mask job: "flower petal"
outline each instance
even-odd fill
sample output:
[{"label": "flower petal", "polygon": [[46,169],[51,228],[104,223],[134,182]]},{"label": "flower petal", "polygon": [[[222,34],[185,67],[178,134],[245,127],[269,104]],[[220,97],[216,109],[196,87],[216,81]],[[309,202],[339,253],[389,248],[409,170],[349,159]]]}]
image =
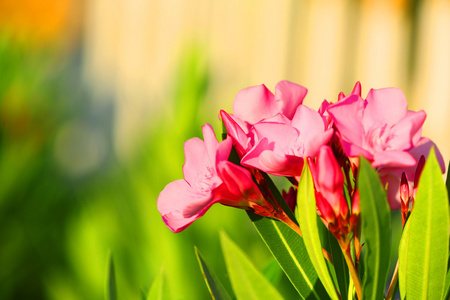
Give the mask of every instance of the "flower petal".
[{"label": "flower petal", "polygon": [[417,111],[419,112],[410,113],[404,118],[394,125],[389,132],[389,138],[387,142],[387,146],[391,149],[402,150],[407,150],[411,148],[415,145],[414,140],[418,131],[421,131],[421,129],[426,117],[425,111]]},{"label": "flower petal", "polygon": [[276,103],[274,99],[274,95],[267,89],[265,85],[258,85],[241,90],[236,96],[233,105],[233,111],[234,115],[247,122],[253,124],[263,119],[271,117],[278,113],[278,109]]},{"label": "flower petal", "polygon": [[374,155],[374,159],[371,165],[375,168],[380,167],[380,166],[390,168],[405,168],[414,166],[417,162],[415,158],[409,153],[405,151],[382,151],[384,152],[379,152]]},{"label": "flower petal", "polygon": [[365,129],[371,129],[375,123],[379,126],[386,124],[388,129],[407,115],[407,101],[403,92],[397,88],[384,88],[382,89],[372,89],[370,90],[366,99],[367,103],[365,109],[363,122]]},{"label": "flower petal", "polygon": [[278,82],[275,88],[275,100],[277,104],[279,111],[285,115],[288,119],[292,119],[298,106],[301,105],[308,91],[306,88],[300,85],[285,80]]},{"label": "flower petal", "polygon": [[202,192],[192,187],[184,180],[177,180],[168,184],[159,195],[157,199],[157,207],[159,212],[162,216],[162,218],[166,225],[174,232],[178,232],[183,230],[189,226],[194,221],[203,215],[213,203],[212,193]]}]

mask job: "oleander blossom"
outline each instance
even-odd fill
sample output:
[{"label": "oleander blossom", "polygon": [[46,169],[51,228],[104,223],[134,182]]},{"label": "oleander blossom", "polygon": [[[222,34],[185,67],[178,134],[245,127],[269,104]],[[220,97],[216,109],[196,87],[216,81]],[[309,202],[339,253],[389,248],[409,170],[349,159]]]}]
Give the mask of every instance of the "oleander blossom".
[{"label": "oleander blossom", "polygon": [[327,121],[316,111],[304,105],[299,105],[294,115],[290,124],[263,122],[253,125],[257,139],[257,144],[242,158],[241,164],[246,166],[255,168],[274,175],[300,178],[305,157],[316,157],[321,146],[327,144],[333,135],[333,129],[328,127]]},{"label": "oleander blossom", "polygon": [[236,95],[233,104],[233,114],[229,114],[221,109],[220,115],[229,135],[233,139],[233,144],[237,151],[238,155],[242,158],[255,144],[255,134],[253,125],[261,122],[290,123],[295,114],[297,107],[301,105],[307,93],[307,89],[300,85],[285,80],[277,83],[274,94],[264,85],[253,86],[242,90]]},{"label": "oleander blossom", "polygon": [[408,111],[406,99],[402,91],[396,88],[385,88],[383,89],[371,89],[365,101],[358,93],[352,93],[331,106],[327,109],[334,123],[344,151],[349,158],[356,157],[361,155],[370,161],[374,168],[387,167],[393,167],[406,168],[414,166],[417,162],[408,151],[418,143],[421,137],[421,129],[426,117],[425,111]]},{"label": "oleander blossom", "polygon": [[261,206],[266,204],[249,171],[228,161],[227,162],[231,149],[231,138],[218,143],[211,125],[207,124],[202,127],[204,142],[198,138],[193,138],[187,141],[184,146],[185,154],[185,163],[183,167],[184,179],[177,180],[168,184],[159,195],[157,201],[157,207],[167,227],[174,232],[182,231],[194,221],[200,217],[215,203],[246,209],[257,210],[265,210]]}]

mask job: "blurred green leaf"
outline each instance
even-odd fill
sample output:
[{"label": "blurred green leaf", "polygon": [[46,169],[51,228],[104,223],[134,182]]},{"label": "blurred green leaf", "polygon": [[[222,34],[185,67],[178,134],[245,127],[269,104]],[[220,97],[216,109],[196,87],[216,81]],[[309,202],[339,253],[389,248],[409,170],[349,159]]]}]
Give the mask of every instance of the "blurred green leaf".
[{"label": "blurred green leaf", "polygon": [[219,300],[224,299],[231,299],[230,295],[228,293],[221,283],[213,273],[208,268],[206,263],[197,248],[195,246],[195,252],[204,278],[209,291],[213,299]]},{"label": "blurred green leaf", "polygon": [[248,212],[248,214],[258,232],[270,250],[293,285],[301,296],[305,299],[327,299],[327,293],[319,279],[310,259],[302,238],[292,229],[280,221],[264,217]]},{"label": "blurred green leaf", "polygon": [[277,285],[280,280],[280,279],[283,274],[283,272],[278,263],[274,257],[271,257],[269,261],[265,266],[262,271],[262,272],[265,277],[271,284],[276,285]]},{"label": "blurred green leaf", "polygon": [[442,177],[441,171],[433,149],[425,164],[419,183],[419,187],[414,205],[413,210],[408,220],[409,226],[409,240],[400,253],[400,256],[407,255],[406,272],[406,295],[409,300],[420,299],[441,299],[443,295],[447,268],[449,240],[449,209],[447,192]]},{"label": "blurred green leaf", "polygon": [[106,299],[109,300],[117,300],[117,293],[116,280],[114,263],[112,254],[109,250],[107,257],[107,273],[106,284]]},{"label": "blurred green leaf", "polygon": [[264,276],[257,270],[238,246],[223,232],[221,232],[221,239],[222,249],[224,254],[228,272],[235,293],[238,299],[262,299],[272,299],[274,300],[283,298]]},{"label": "blurred green leaf", "polygon": [[303,240],[312,263],[314,266],[320,279],[328,293],[329,296],[333,299],[339,299],[331,276],[324,258],[317,223],[317,214],[313,180],[307,164],[305,164],[302,173],[298,188],[297,201],[296,217],[300,224],[303,236]]},{"label": "blurred green leaf", "polygon": [[390,261],[390,249],[391,245],[390,236],[390,210],[383,187],[377,174],[368,161],[360,156],[360,166],[358,180],[358,186],[360,194],[360,198],[362,229],[362,234],[365,240],[366,251],[364,257],[364,266],[365,270],[362,285],[364,299],[383,299],[384,292]]},{"label": "blurred green leaf", "polygon": [[146,300],[160,300],[164,299],[164,269],[162,266],[161,269],[159,273],[155,278],[153,282],[147,295]]}]

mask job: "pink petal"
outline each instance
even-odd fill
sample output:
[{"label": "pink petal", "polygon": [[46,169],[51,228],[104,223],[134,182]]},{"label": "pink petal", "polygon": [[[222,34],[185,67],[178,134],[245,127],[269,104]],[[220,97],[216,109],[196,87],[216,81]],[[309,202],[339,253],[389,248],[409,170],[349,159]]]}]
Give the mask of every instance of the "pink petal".
[{"label": "pink petal", "polygon": [[291,176],[293,177],[301,175],[304,161],[305,160],[301,157],[289,155],[280,155],[272,151],[268,150],[262,152],[259,157],[259,162],[262,171],[273,175],[282,176]]},{"label": "pink petal", "polygon": [[388,185],[387,186],[387,199],[391,209],[396,210],[401,208],[400,195],[400,179],[396,176],[394,176],[390,174],[386,174],[386,175],[379,176],[384,186]]},{"label": "pink petal", "polygon": [[204,142],[198,138],[192,138],[187,141],[184,144],[185,162],[183,166],[183,172],[185,180],[191,185],[195,185],[199,178],[203,177],[205,173],[205,170],[214,168],[214,161],[211,161],[209,156]]},{"label": "pink petal", "polygon": [[280,154],[284,154],[288,152],[289,148],[297,139],[299,135],[298,130],[289,125],[285,124],[277,123],[258,123],[253,126],[258,139],[267,139],[271,146],[271,149],[263,149],[266,150],[272,150]]},{"label": "pink petal", "polygon": [[275,100],[277,104],[279,111],[283,113],[288,119],[292,119],[298,106],[302,103],[308,91],[306,88],[300,85],[285,80],[278,82],[275,88]]},{"label": "pink petal", "polygon": [[159,195],[157,199],[157,208],[167,226],[174,232],[178,232],[183,230],[187,227],[194,221],[203,215],[213,203],[213,198],[211,193],[199,191],[193,188],[184,180],[177,180],[168,184]]},{"label": "pink petal", "polygon": [[323,133],[325,129],[325,125],[322,118],[318,112],[304,105],[300,105],[297,109],[291,123],[291,126],[299,130],[303,138],[304,137],[314,136],[318,133]]},{"label": "pink petal", "polygon": [[358,80],[358,83],[357,81],[351,93],[352,94],[353,94],[357,95],[361,97],[361,93],[362,87],[361,89],[361,84]]},{"label": "pink petal", "polygon": [[228,160],[231,150],[232,145],[232,141],[231,137],[227,137],[226,139],[219,143],[219,146],[216,153],[216,157],[215,160],[216,164],[221,161],[225,161]]},{"label": "pink petal", "polygon": [[426,116],[425,111],[420,111],[418,112],[409,114],[392,127],[388,134],[389,134],[390,139],[386,142],[390,149],[401,150],[408,150],[414,146],[414,139],[418,131],[420,131],[425,120]]},{"label": "pink petal", "polygon": [[332,137],[334,132],[331,128],[322,133],[318,133],[315,137],[311,136],[306,136],[305,138],[301,132],[300,137],[300,138],[303,142],[305,151],[304,152],[303,157],[312,156],[310,157],[315,157],[318,155],[320,147],[328,143]]},{"label": "pink petal", "polygon": [[218,142],[213,129],[211,125],[210,124],[206,124],[202,126],[202,130],[204,139],[204,142],[209,160],[211,163],[215,163],[217,150],[219,146],[219,142]]},{"label": "pink petal", "polygon": [[372,164],[374,168],[382,167],[395,168],[405,168],[414,166],[417,162],[412,155],[405,151],[384,151],[375,154]]},{"label": "pink petal", "polygon": [[365,109],[363,123],[365,129],[371,129],[375,123],[378,127],[387,124],[387,128],[389,128],[406,116],[407,112],[407,102],[404,94],[399,88],[384,88],[382,89],[372,89],[370,90],[366,99],[367,103]]},{"label": "pink petal", "polygon": [[[223,161],[218,164],[218,170],[219,174],[225,185],[228,193],[226,193],[225,197],[218,195],[219,198],[225,198],[222,200],[226,200],[227,205],[236,207],[245,208],[250,207],[247,201],[254,202],[258,202],[261,200],[262,196],[260,191],[256,184],[254,183],[251,175],[249,171],[242,167],[236,165],[228,161]],[[237,200],[235,204],[229,201]],[[229,198],[228,195],[232,195],[234,197]]]},{"label": "pink petal", "polygon": [[251,124],[253,124],[263,119],[271,117],[278,113],[278,109],[275,101],[274,96],[264,85],[259,85],[244,89],[239,92],[235,98],[233,105],[233,112],[236,116],[245,121]]},{"label": "pink petal", "polygon": [[353,144],[342,139],[341,140],[341,144],[343,149],[345,153],[348,157],[358,157],[362,155],[362,156],[370,161],[374,160],[373,159],[373,154],[370,152],[359,146],[355,144]]},{"label": "pink petal", "polygon": [[249,138],[248,136],[242,128],[229,114],[222,110],[221,110],[220,114],[221,116],[228,134],[233,140],[233,144],[234,144],[239,155],[239,156],[243,156],[250,149],[247,149],[247,145]]},{"label": "pink petal", "polygon": [[[408,152],[413,156],[417,161],[422,155],[427,159],[430,153],[432,147],[434,147],[437,159],[441,168],[442,173],[445,173],[446,167],[444,160],[441,153],[440,152],[435,143],[430,140],[429,138],[425,137],[421,138],[417,145]],[[413,171],[415,172],[415,168]]]},{"label": "pink petal", "polygon": [[357,95],[352,95],[348,96],[344,99],[332,105],[328,108],[328,112],[332,118],[335,125],[340,134],[340,138],[352,144],[355,144],[361,146],[363,141],[364,131],[362,125],[363,114],[364,108],[364,100]]}]

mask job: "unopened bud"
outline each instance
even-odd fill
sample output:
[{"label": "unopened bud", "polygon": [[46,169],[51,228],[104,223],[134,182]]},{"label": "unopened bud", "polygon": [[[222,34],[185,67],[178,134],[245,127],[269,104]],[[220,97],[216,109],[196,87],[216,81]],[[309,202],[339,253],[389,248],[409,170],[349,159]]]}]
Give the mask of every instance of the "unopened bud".
[{"label": "unopened bud", "polygon": [[409,199],[410,198],[409,191],[409,185],[405,172],[403,172],[402,175],[400,187],[400,198],[402,202],[402,206],[408,207]]}]

